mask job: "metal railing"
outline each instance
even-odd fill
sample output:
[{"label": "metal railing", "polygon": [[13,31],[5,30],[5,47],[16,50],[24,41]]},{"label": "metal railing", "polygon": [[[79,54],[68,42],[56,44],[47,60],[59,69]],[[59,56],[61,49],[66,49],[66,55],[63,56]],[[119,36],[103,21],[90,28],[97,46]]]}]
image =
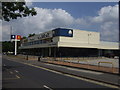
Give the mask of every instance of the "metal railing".
[{"label": "metal railing", "polygon": [[114,72],[114,67],[113,69],[114,66],[113,62],[105,62],[101,61],[99,62],[98,63],[98,67],[99,67],[101,63],[105,63],[113,65],[112,66],[112,72]]}]

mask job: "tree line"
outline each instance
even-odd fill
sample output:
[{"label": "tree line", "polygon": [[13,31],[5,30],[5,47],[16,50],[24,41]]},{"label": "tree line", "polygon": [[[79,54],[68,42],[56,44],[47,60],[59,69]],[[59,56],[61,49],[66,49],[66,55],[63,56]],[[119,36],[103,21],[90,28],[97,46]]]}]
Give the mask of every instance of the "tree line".
[{"label": "tree line", "polygon": [[[12,0],[12,2],[9,1],[7,2],[0,0],[0,18],[3,22],[3,20],[9,22],[10,20],[19,18],[26,17],[30,15],[32,16],[37,15],[37,13],[34,8],[30,8],[27,6],[25,1],[23,0],[22,1],[21,3],[21,0],[17,0],[16,2],[16,0]],[[14,42],[8,41],[2,41],[2,52],[9,52],[7,51],[12,52],[14,52],[14,48],[15,46]],[[33,34],[29,34],[28,37],[29,37],[36,35],[35,34],[34,32]],[[19,48],[20,45],[20,42],[17,43]],[[22,39],[26,39],[27,37],[23,37]]]}]

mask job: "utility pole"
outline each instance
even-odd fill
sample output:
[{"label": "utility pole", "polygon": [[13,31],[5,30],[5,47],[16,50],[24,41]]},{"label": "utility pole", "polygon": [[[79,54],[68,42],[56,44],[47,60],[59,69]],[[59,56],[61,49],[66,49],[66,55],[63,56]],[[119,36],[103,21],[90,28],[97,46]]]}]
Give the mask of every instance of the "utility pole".
[{"label": "utility pole", "polygon": [[[17,55],[17,40],[15,35],[15,42],[14,40],[15,44],[15,55]],[[13,41],[11,40],[12,30],[12,26],[10,26],[10,41]]]},{"label": "utility pole", "polygon": [[15,39],[15,55],[17,55],[17,39]]}]

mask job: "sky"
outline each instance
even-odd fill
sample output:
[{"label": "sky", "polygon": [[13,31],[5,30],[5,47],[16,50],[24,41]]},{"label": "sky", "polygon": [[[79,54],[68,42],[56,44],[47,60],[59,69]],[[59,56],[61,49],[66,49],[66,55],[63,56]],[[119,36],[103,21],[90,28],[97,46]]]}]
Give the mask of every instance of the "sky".
[{"label": "sky", "polygon": [[10,40],[10,27],[12,27],[12,34],[14,34],[24,36],[28,36],[28,34],[32,33],[36,33],[36,34],[51,30],[55,28],[61,27],[77,29],[83,30],[90,31],[100,32],[101,40],[104,41],[114,41],[114,42],[118,41],[119,34],[118,23],[118,3],[116,2],[30,2],[26,4],[31,8],[34,7],[37,12],[37,15],[35,16],[31,16],[15,19],[17,20],[12,20],[9,22],[2,21],[2,33],[3,41]]}]

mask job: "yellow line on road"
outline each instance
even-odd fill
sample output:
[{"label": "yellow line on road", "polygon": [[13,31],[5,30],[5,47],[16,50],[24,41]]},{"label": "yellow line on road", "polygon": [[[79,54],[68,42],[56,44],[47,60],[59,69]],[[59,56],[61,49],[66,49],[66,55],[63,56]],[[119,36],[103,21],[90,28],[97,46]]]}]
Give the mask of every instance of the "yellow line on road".
[{"label": "yellow line on road", "polygon": [[[81,80],[89,82],[100,85],[113,88],[120,88],[117,86],[113,85],[101,82],[97,81],[84,78],[71,75],[67,74],[64,74],[58,71],[56,71],[46,68],[39,66],[38,66],[31,64],[21,62],[15,61],[16,62],[20,63],[31,66],[45,70],[50,71],[56,73],[61,74],[65,76],[67,76]],[[13,60],[12,59],[12,61],[13,61]]]},{"label": "yellow line on road", "polygon": [[83,78],[82,77],[72,76],[74,75],[64,74],[67,76],[71,77],[85,81],[89,82],[100,85],[113,88],[120,88],[118,86],[112,85],[105,83],[92,80]]},{"label": "yellow line on road", "polygon": [[40,66],[32,65],[34,64],[22,63],[30,66],[32,66],[38,68],[49,71],[60,74],[63,74],[61,73],[57,71],[56,71],[46,68]]},{"label": "yellow line on road", "polygon": [[19,80],[20,77],[17,75],[16,76]]},{"label": "yellow line on road", "polygon": [[29,65],[34,67],[39,68],[50,71],[56,73],[60,74],[74,78],[78,79],[89,82],[93,83],[104,86],[114,88],[120,88],[118,86],[107,84],[105,83],[92,80],[83,78],[82,77],[72,76],[74,75],[65,74],[55,71],[53,71],[53,70],[42,67],[33,65],[31,64],[25,63],[23,64]]}]

